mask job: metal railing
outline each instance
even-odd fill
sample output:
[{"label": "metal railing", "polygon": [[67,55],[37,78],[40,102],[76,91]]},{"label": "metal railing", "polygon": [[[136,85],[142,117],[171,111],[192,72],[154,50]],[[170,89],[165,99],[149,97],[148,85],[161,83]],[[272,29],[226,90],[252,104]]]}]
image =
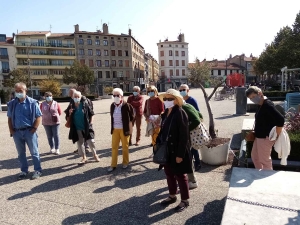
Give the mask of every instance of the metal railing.
[{"label": "metal railing", "polygon": [[10,69],[2,69],[2,73],[9,73],[10,71]]},{"label": "metal railing", "polygon": [[[71,66],[74,64],[57,64],[43,63],[36,63],[30,62],[30,66]],[[28,65],[27,63],[19,63],[17,65],[29,66]]]},{"label": "metal railing", "polygon": [[8,55],[0,55],[0,59],[8,59],[9,58]]},{"label": "metal railing", "polygon": [[28,54],[25,52],[18,52],[15,54],[28,55],[46,55],[61,56],[75,56],[75,53],[71,54],[67,53],[60,54],[54,53],[37,52],[33,52]]},{"label": "metal railing", "polygon": [[75,44],[66,44],[60,43],[62,44],[58,43],[40,42],[16,42],[15,44],[18,46],[25,46],[42,47],[50,47],[67,48],[75,48]]}]

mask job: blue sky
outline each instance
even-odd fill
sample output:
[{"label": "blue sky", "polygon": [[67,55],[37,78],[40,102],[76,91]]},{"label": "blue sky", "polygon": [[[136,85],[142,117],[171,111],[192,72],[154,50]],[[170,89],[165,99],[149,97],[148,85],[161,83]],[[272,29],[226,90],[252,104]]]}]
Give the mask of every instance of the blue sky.
[{"label": "blue sky", "polygon": [[266,43],[270,43],[281,27],[293,24],[297,13],[300,11],[300,0],[288,0],[284,1],[278,0],[253,0],[249,1],[233,0],[152,0],[148,1],[136,0],[80,0],[54,0],[50,1],[38,0],[16,0],[8,1],[0,0],[2,9],[0,15],[0,33],[6,33],[9,37],[13,32],[22,31],[49,30],[51,23],[53,33],[74,32],[74,25],[79,24],[80,30],[95,31],[97,27],[102,30],[102,23],[109,23],[109,33],[128,33],[128,25],[130,24],[133,36],[143,45],[146,51],[151,53],[154,57],[158,59],[157,42],[164,39],[175,40],[181,30],[185,35],[185,39],[189,44],[189,62],[193,61],[196,56],[202,60],[205,56],[209,60],[215,58],[224,59],[230,54],[234,55],[243,53],[258,56],[264,48]]}]

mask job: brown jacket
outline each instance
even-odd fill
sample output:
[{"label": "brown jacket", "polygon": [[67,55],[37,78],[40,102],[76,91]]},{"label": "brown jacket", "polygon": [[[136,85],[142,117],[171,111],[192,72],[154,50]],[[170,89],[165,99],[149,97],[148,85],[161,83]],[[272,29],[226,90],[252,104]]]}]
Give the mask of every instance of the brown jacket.
[{"label": "brown jacket", "polygon": [[[121,112],[122,116],[123,128],[124,135],[127,136],[132,134],[132,122],[134,118],[133,115],[134,117],[133,107],[129,104],[126,102],[124,101],[120,104],[122,104]],[[111,122],[111,134],[113,134],[113,129],[114,120],[113,115],[115,108],[115,103],[112,103],[110,108]]]}]

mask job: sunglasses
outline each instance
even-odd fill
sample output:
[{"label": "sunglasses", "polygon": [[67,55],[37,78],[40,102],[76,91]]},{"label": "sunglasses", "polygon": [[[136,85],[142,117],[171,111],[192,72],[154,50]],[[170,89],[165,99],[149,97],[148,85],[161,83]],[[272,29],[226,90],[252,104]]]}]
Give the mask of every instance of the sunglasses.
[{"label": "sunglasses", "polygon": [[174,101],[176,99],[174,98],[163,98],[163,101]]},{"label": "sunglasses", "polygon": [[183,89],[179,90],[179,92],[187,91],[185,90],[187,89]]},{"label": "sunglasses", "polygon": [[120,97],[120,95],[113,95],[113,97]]}]

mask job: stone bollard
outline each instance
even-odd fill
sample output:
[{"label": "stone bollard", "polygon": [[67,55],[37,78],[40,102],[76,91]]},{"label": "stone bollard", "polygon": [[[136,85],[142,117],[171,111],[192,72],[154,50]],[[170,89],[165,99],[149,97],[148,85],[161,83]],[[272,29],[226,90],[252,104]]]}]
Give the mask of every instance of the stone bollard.
[{"label": "stone bollard", "polygon": [[246,89],[245,87],[240,87],[236,88],[236,114],[240,115],[242,114],[244,114],[242,115],[247,114],[247,98],[245,93]]}]

